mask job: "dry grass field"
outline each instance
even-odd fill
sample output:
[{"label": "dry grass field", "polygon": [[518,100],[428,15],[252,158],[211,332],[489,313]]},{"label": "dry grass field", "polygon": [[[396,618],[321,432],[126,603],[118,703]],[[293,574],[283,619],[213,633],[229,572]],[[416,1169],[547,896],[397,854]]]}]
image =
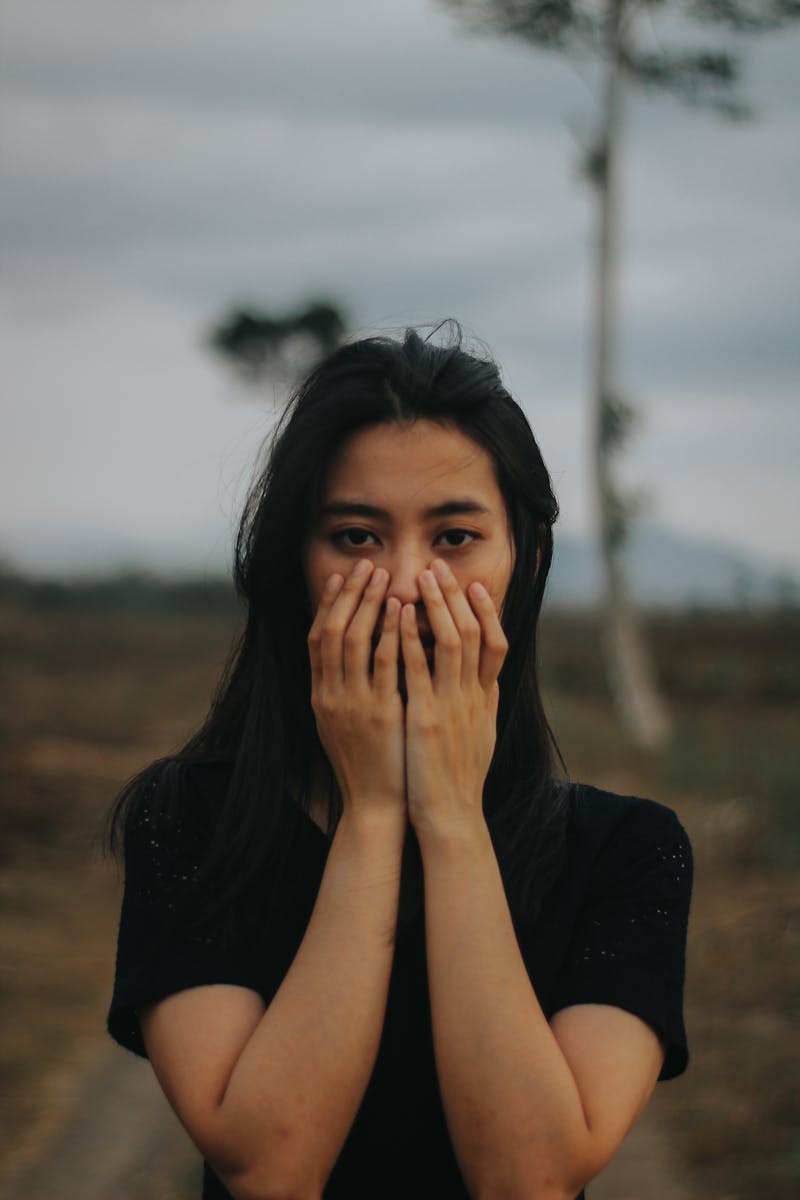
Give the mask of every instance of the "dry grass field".
[{"label": "dry grass field", "polygon": [[[647,626],[675,718],[675,735],[658,761],[646,761],[627,747],[614,721],[599,664],[595,624],[588,616],[550,614],[543,624],[542,650],[547,704],[571,775],[612,789],[651,796],[677,808],[694,841],[697,879],[690,940],[687,1015],[693,1062],[686,1076],[659,1089],[658,1105],[696,1194],[706,1200],[786,1200],[795,1196],[800,1164],[800,1093],[793,1067],[800,987],[800,765],[796,713],[800,690],[800,613],[764,615],[702,614],[651,617]],[[0,1182],[37,1155],[68,1112],[80,1081],[104,1048],[104,1014],[111,986],[120,879],[97,849],[102,818],[120,783],[146,761],[177,746],[202,716],[231,639],[235,619],[222,613],[201,615],[30,610],[7,605],[0,612]],[[197,1195],[196,1174],[180,1154],[163,1169],[175,1172],[170,1200]],[[61,1200],[81,1195],[80,1186],[65,1179]]]}]

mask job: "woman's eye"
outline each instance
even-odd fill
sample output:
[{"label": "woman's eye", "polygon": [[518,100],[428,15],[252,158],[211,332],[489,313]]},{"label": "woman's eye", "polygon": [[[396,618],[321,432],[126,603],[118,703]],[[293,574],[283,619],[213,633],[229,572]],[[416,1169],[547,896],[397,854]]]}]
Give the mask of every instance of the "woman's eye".
[{"label": "woman's eye", "polygon": [[447,544],[453,548],[459,548],[469,544],[465,539],[476,540],[479,535],[469,531],[458,529],[451,529],[443,532],[439,537],[447,539]]},{"label": "woman's eye", "polygon": [[360,547],[368,544],[365,539],[375,537],[368,531],[357,528],[349,528],[337,532],[332,535],[334,542],[345,546],[356,547]]}]

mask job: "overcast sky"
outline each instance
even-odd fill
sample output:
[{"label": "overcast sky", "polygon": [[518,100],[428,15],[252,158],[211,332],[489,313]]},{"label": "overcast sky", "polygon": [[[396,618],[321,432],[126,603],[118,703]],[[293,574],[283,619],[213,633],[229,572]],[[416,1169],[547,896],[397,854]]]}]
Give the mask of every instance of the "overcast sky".
[{"label": "overcast sky", "polygon": [[[272,418],[268,396],[258,405],[201,346],[203,331],[235,301],[287,307],[319,292],[341,297],[359,331],[455,316],[491,346],[536,432],[559,493],[564,530],[587,530],[584,416],[588,377],[591,205],[576,173],[580,147],[591,128],[596,103],[591,70],[502,41],[470,38],[431,0],[4,0],[0,41],[0,205],[3,416],[0,455],[0,555],[37,571],[143,561],[186,571],[225,565],[246,480]],[[735,126],[665,99],[632,98],[628,104],[624,172],[622,388],[644,409],[643,427],[628,456],[626,474],[653,494],[652,519],[680,533],[716,537],[771,564],[799,569],[800,353],[800,32],[743,42],[745,90],[758,119]],[[646,25],[640,34],[654,46],[662,34]]]}]

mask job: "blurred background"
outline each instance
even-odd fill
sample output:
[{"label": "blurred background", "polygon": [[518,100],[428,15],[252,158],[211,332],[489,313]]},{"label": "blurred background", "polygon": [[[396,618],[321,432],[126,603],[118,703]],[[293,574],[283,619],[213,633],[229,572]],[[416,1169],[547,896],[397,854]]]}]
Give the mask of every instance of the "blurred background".
[{"label": "blurred background", "polygon": [[792,3],[713,0],[566,4],[284,0],[160,0],[5,0],[1,14],[0,204],[3,415],[0,471],[0,1193],[9,1196],[187,1200],[199,1193],[196,1159],[151,1086],[149,1071],[105,1040],[121,879],[98,852],[98,829],[122,781],[150,759],[179,745],[202,717],[240,618],[229,580],[236,517],[255,463],[296,374],[343,337],[456,318],[491,349],[534,428],[562,504],[541,649],[549,712],[572,777],[670,803],[688,826],[698,856],[686,999],[692,1063],[686,1077],[664,1085],[609,1175],[589,1191],[594,1200],[789,1200],[800,1177],[800,1104],[791,1066],[800,991],[800,817],[797,804],[800,607],[798,339],[800,23]]}]

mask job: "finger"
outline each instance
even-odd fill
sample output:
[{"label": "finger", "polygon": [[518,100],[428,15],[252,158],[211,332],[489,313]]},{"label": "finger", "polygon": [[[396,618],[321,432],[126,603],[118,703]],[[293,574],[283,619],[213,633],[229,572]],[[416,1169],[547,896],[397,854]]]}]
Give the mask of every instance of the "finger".
[{"label": "finger", "polygon": [[425,653],[418,631],[414,604],[405,604],[402,609],[400,620],[400,637],[407,688],[410,697],[425,690],[431,691],[431,678]]},{"label": "finger", "polygon": [[479,673],[479,678],[482,688],[487,689],[496,682],[508,650],[508,643],[493,603],[486,588],[480,582],[474,582],[469,586],[468,594],[481,626],[482,638]]},{"label": "finger", "polygon": [[389,581],[389,573],[383,568],[375,568],[361,595],[359,604],[344,634],[344,673],[345,683],[352,681],[367,684],[369,672],[369,664],[373,635],[376,627],[378,615]]},{"label": "finger", "polygon": [[376,693],[381,699],[394,694],[398,689],[398,663],[400,632],[400,613],[402,605],[397,597],[389,597],[386,601],[382,631],[374,656],[373,682]]},{"label": "finger", "polygon": [[481,625],[455,575],[447,563],[442,559],[435,559],[432,568],[460,638],[461,646],[461,678],[464,683],[475,679],[479,670],[482,636]]},{"label": "finger", "polygon": [[342,685],[344,681],[344,670],[343,653],[344,635],[361,598],[364,588],[372,571],[372,563],[367,559],[361,559],[355,566],[344,582],[321,626],[321,658],[323,679],[333,687]]},{"label": "finger", "polygon": [[443,685],[460,684],[462,671],[462,648],[460,635],[435,575],[430,569],[421,573],[419,577],[420,590],[431,629],[435,639],[435,673],[437,682]]},{"label": "finger", "polygon": [[343,576],[335,573],[326,580],[316,613],[307,637],[312,677],[312,682],[320,679],[322,668],[322,642],[321,637],[322,627],[344,582]]}]

